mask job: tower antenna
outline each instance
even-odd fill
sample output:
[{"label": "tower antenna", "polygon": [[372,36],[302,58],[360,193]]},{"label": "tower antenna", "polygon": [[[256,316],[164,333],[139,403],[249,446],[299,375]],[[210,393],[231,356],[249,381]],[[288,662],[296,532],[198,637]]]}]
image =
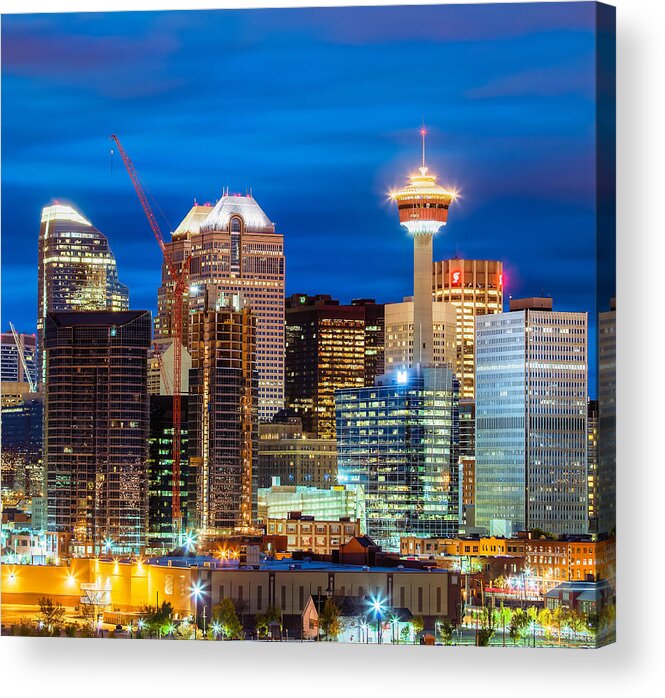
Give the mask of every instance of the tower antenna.
[{"label": "tower antenna", "polygon": [[425,146],[426,136],[428,132],[423,120],[422,127],[421,125],[420,133],[422,141],[422,167],[424,168],[426,167],[425,160]]}]

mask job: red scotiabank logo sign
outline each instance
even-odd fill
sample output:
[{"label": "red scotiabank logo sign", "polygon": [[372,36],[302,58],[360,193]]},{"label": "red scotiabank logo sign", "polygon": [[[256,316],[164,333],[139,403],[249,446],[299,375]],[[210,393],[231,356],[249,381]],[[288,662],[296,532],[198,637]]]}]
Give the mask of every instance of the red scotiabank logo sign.
[{"label": "red scotiabank logo sign", "polygon": [[451,272],[451,285],[454,286],[459,286],[461,285],[461,281],[462,273],[460,270],[455,270]]}]

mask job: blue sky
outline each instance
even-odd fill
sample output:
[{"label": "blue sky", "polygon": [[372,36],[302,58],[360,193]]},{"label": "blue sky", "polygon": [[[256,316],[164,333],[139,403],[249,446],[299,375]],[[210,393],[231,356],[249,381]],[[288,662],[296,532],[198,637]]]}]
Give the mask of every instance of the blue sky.
[{"label": "blue sky", "polygon": [[345,301],[358,296],[393,302],[412,292],[411,245],[385,195],[418,164],[420,120],[429,125],[428,162],[443,183],[458,187],[462,197],[451,211],[448,226],[435,242],[435,259],[456,255],[504,260],[507,290],[515,296],[547,293],[559,309],[594,311],[595,201],[595,16],[591,3],[283,10],[163,12],[2,16],[2,327],[11,319],[23,331],[35,330],[39,210],[53,198],[72,201],[110,240],[122,281],[130,286],[132,308],[155,308],[161,256],[118,156],[111,168],[109,133],[118,133],[164,216],[157,214],[165,234],[176,226],[194,200],[216,200],[224,186],[239,193],[249,189],[286,239],[287,292],[329,293]]}]

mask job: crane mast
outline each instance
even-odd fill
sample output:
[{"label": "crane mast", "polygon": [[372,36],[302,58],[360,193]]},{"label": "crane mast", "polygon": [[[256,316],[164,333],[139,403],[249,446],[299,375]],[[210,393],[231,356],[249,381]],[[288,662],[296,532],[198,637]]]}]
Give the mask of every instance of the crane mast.
[{"label": "crane mast", "polygon": [[174,539],[179,545],[182,540],[182,521],[180,497],[181,449],[181,377],[183,334],[183,300],[188,281],[190,258],[184,259],[179,272],[167,249],[161,232],[133,164],[116,135],[111,135],[111,140],[115,143],[151,228],[162,252],[169,276],[173,284],[172,329],[174,355],[173,360],[173,402],[172,411],[173,428],[172,451],[172,519]]}]

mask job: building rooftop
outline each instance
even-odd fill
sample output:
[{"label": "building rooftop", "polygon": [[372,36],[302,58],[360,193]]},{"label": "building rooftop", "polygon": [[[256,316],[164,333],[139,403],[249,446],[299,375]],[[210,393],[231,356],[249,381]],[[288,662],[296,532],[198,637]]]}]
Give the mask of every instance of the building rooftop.
[{"label": "building rooftop", "polygon": [[92,228],[92,224],[88,221],[77,211],[72,206],[63,204],[58,201],[54,201],[54,203],[43,208],[42,213],[41,222],[47,222],[61,220],[77,223]]},{"label": "building rooftop", "polygon": [[509,307],[510,311],[516,311],[528,309],[537,310],[552,311],[553,307],[553,302],[552,298],[540,297],[530,297],[532,298],[510,299]]},{"label": "building rooftop", "polygon": [[79,326],[106,325],[110,324],[123,325],[133,321],[139,317],[149,312],[145,310],[128,310],[126,311],[66,311],[50,312],[49,315],[59,326]]},{"label": "building rooftop", "polygon": [[204,205],[195,204],[190,210],[172,234],[174,238],[191,234],[198,234],[202,224],[208,217],[213,210],[212,204],[202,204]]},{"label": "building rooftop", "polygon": [[[258,569],[265,571],[319,571],[342,572],[405,572],[412,573],[425,571],[419,568],[415,568],[388,566],[372,566],[335,563],[333,562],[307,559],[297,560],[290,558],[277,559],[267,558],[262,558]],[[209,567],[217,569],[251,569],[251,567],[242,565],[236,559],[224,560],[211,556],[171,557],[164,556],[146,559],[146,564],[160,566],[182,567]],[[433,568],[431,572],[437,574],[443,573],[447,574],[448,570]]]},{"label": "building rooftop", "polygon": [[200,225],[200,231],[228,230],[229,222],[234,215],[242,218],[246,229],[250,232],[274,232],[274,225],[251,195],[246,196],[225,194],[221,197],[207,217]]}]

